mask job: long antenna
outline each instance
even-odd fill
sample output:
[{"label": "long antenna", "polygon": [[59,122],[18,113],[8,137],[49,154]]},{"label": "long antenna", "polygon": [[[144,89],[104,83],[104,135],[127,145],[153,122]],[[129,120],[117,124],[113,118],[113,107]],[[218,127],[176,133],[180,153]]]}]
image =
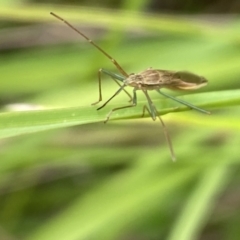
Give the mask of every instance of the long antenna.
[{"label": "long antenna", "polygon": [[126,77],[130,76],[123,70],[123,69],[117,61],[106,52],[100,47],[96,44],[84,34],[77,29],[68,22],[59,16],[52,12],[49,13],[58,19],[63,22],[76,32],[82,36],[84,38],[92,45],[105,55],[105,56],[111,60],[111,61],[122,74]]}]

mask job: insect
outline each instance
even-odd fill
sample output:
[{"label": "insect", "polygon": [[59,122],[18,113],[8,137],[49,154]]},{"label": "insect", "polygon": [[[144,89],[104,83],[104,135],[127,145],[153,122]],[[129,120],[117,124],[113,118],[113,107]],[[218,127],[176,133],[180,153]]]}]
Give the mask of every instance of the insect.
[{"label": "insect", "polygon": [[[146,97],[148,105],[143,105],[143,116],[146,110],[154,121],[158,118],[161,122],[165,137],[169,146],[171,157],[174,162],[176,159],[171,140],[166,127],[163,121],[158,112],[156,107],[153,103],[148,93],[149,90],[156,90],[160,94],[177,102],[187,106],[190,108],[206,114],[210,114],[210,112],[189,103],[180,99],[174,97],[168,94],[161,91],[162,88],[167,88],[173,90],[192,90],[200,88],[207,85],[208,81],[203,77],[189,72],[181,71],[177,71],[161,70],[149,68],[137,74],[133,73],[129,74],[122,68],[118,62],[100,47],[96,44],[84,34],[68,22],[59,16],[52,12],[50,14],[67,25],[73,30],[79,34],[104,55],[113,63],[118,70],[120,74],[114,73],[102,68],[98,70],[99,100],[91,105],[97,104],[102,101],[101,77],[103,73],[111,77],[120,87],[104,104],[96,109],[99,110],[106,106],[112,99],[122,91],[124,91],[130,98],[129,105],[114,108],[108,113],[106,118],[105,123],[109,120],[113,112],[122,109],[133,107],[137,106],[137,96],[136,91],[141,90]],[[130,86],[133,87],[133,95],[131,96],[125,89],[126,86]]]}]

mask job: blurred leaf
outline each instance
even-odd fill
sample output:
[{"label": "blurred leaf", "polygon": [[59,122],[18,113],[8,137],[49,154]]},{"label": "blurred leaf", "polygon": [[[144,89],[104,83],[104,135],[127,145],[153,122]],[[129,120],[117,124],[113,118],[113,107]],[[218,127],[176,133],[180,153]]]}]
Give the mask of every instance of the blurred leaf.
[{"label": "blurred leaf", "polygon": [[175,226],[173,226],[173,230],[170,235],[167,239],[172,240],[176,240],[197,239],[197,237],[207,221],[217,198],[220,193],[226,186],[228,182],[229,178],[229,168],[225,165],[214,167],[205,172],[200,181],[199,184],[192,193],[193,194],[189,197],[185,207],[179,217],[177,218]]},{"label": "blurred leaf", "polygon": [[[181,238],[185,240],[221,238],[225,235],[228,240],[236,240],[239,235],[239,199],[240,127],[239,123],[240,107],[240,64],[239,17],[235,15],[194,15],[188,16],[144,13],[138,11],[148,5],[147,1],[123,1],[121,10],[82,7],[79,2],[73,7],[66,0],[64,5],[42,4],[31,1],[11,1],[0,3],[1,28],[0,33],[1,54],[0,59],[0,102],[2,111],[18,106],[38,107],[43,110],[19,112],[1,112],[0,117],[0,156],[1,160],[0,177],[0,239],[88,239],[154,239]],[[142,93],[138,93],[138,107],[115,112],[112,116],[112,120],[129,119],[133,121],[116,121],[105,125],[101,123],[112,108],[127,104],[127,97],[122,93],[107,106],[99,111],[90,104],[98,99],[97,72],[101,67],[118,72],[110,61],[65,25],[49,15],[50,10],[57,13],[85,33],[116,59],[128,73],[139,72],[149,67],[179,71],[187,70],[203,76],[210,82],[208,86],[193,93],[166,92],[193,104],[210,110],[213,115],[195,114],[186,107],[152,92],[151,96],[161,115],[172,113],[164,116],[177,156],[177,162],[173,164],[170,160],[169,151],[159,122],[154,123],[149,119],[141,119],[142,107],[146,102]],[[103,88],[104,100],[108,99],[117,89],[115,82],[103,75]]]}]

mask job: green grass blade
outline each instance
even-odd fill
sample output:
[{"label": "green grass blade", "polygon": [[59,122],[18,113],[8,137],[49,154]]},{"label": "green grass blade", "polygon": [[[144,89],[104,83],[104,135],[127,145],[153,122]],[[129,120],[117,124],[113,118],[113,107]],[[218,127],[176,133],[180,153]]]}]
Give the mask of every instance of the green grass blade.
[{"label": "green grass blade", "polygon": [[[108,112],[112,108],[115,106],[109,105],[107,109],[97,111],[93,106],[83,107],[63,108],[33,111],[17,112],[8,112],[0,114],[0,138],[14,136],[21,134],[65,127],[85,124],[104,121]],[[240,90],[230,90],[228,91],[203,93],[188,95],[184,96],[184,100],[188,101],[200,107],[207,106],[209,109],[214,108],[218,108],[226,106],[240,105]],[[184,106],[180,106],[176,109],[177,105],[173,101],[164,99],[165,100],[160,100],[154,101],[159,110],[160,114],[164,114],[176,111],[185,111],[188,109]],[[137,107],[117,112],[113,114],[112,119],[139,118],[142,112],[142,103],[139,103]],[[160,107],[161,102],[167,102],[170,106],[163,108]]]}]

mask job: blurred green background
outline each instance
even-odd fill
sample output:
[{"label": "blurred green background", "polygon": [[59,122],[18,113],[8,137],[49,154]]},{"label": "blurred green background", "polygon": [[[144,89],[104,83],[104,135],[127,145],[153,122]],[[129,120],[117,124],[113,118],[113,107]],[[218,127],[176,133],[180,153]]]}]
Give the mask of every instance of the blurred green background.
[{"label": "blurred green background", "polygon": [[[94,239],[147,240],[166,239],[170,240],[215,239],[236,240],[240,238],[240,121],[240,30],[239,1],[157,1],[151,0],[73,1],[1,0],[0,8],[0,160],[0,240],[26,239],[33,240],[90,240]],[[141,118],[142,105],[146,102],[140,92],[138,107],[117,112],[107,124],[103,124],[106,114],[114,107],[127,104],[128,97],[121,94],[102,110],[96,112],[96,106],[91,106],[98,98],[97,72],[100,67],[118,73],[111,62],[83,39],[61,22],[51,16],[50,10],[66,19],[96,42],[119,62],[128,73],[139,72],[149,67],[172,70],[186,70],[205,76],[209,81],[209,85],[195,92],[167,92],[183,98],[212,112],[210,116],[193,111],[153,93],[152,97],[161,114],[168,113],[163,118],[172,139],[178,162],[173,163],[159,121],[153,122],[149,117]],[[107,77],[103,77],[103,100],[107,100],[117,89],[117,85]]]}]

